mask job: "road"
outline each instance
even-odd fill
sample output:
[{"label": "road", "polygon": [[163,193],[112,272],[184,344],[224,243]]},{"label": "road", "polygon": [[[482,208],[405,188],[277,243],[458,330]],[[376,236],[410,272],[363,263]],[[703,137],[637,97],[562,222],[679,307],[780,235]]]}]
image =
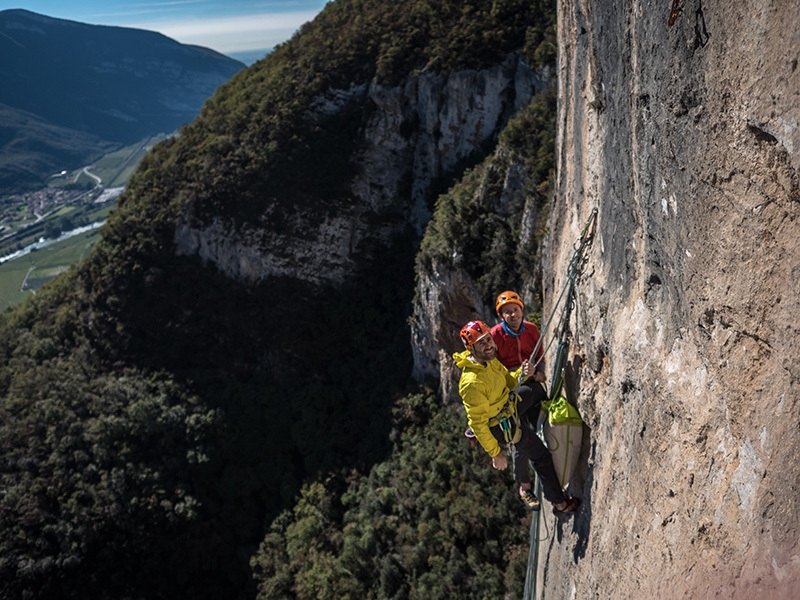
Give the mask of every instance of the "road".
[{"label": "road", "polygon": [[102,179],[97,175],[93,174],[89,171],[90,166],[86,166],[80,171],[76,175],[72,183],[76,182],[82,173],[95,180],[97,186],[102,183]]}]

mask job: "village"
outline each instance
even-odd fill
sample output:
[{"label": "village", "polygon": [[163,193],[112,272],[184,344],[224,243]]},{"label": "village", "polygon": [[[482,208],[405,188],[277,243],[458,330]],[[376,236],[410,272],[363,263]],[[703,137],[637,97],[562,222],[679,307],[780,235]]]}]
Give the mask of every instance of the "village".
[{"label": "village", "polygon": [[0,254],[7,254],[18,250],[32,239],[57,237],[64,231],[73,227],[85,224],[83,216],[97,206],[115,201],[124,188],[120,187],[106,189],[99,185],[73,184],[62,187],[47,187],[34,191],[10,195],[0,199]]}]

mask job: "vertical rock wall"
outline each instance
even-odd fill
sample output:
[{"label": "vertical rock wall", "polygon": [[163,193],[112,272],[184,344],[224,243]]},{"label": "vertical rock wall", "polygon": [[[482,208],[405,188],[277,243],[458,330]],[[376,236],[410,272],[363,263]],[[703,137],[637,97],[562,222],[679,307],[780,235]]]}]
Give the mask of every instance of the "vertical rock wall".
[{"label": "vertical rock wall", "polygon": [[673,24],[669,25],[672,0],[559,2],[559,93],[558,188],[551,219],[547,299],[551,303],[562,285],[573,242],[593,206],[599,209],[599,227],[573,321],[572,366],[576,374],[577,402],[587,424],[582,460],[570,488],[585,500],[581,515],[556,527],[555,535],[541,546],[539,589],[542,598],[797,598],[800,581],[800,384],[799,333],[800,281],[800,4],[793,0],[754,2],[680,0]]},{"label": "vertical rock wall", "polygon": [[198,255],[231,277],[253,281],[275,276],[290,276],[316,284],[340,284],[353,272],[361,258],[359,247],[369,238],[383,244],[410,225],[420,233],[430,217],[431,194],[436,180],[449,178],[487,152],[510,117],[529,102],[536,89],[546,86],[540,74],[534,73],[525,59],[512,53],[502,63],[481,71],[465,70],[448,73],[424,73],[410,77],[404,84],[393,88],[354,83],[347,90],[330,90],[310,107],[315,119],[322,115],[333,120],[347,107],[356,107],[367,116],[357,144],[359,150],[351,159],[357,174],[350,183],[350,194],[325,207],[335,216],[316,220],[298,211],[289,210],[279,226],[273,226],[269,212],[277,207],[270,207],[258,225],[238,228],[218,217],[210,225],[197,225],[189,217],[176,225],[175,244],[178,255]]}]

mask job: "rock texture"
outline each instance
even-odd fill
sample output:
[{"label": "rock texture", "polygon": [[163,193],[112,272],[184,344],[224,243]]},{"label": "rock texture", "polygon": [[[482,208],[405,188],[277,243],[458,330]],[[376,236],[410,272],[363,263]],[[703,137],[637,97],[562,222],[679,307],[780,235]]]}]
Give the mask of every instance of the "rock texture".
[{"label": "rock texture", "polygon": [[401,86],[388,89],[378,85],[354,85],[346,90],[332,90],[311,105],[316,118],[333,118],[346,107],[357,104],[369,114],[360,137],[359,152],[353,157],[358,173],[350,183],[351,197],[339,199],[335,220],[327,219],[313,226],[300,214],[280,232],[272,233],[270,226],[239,230],[232,224],[219,221],[202,228],[188,221],[177,225],[175,240],[178,253],[185,255],[197,254],[216,265],[229,276],[249,280],[257,280],[276,275],[291,274],[307,282],[340,284],[353,269],[361,242],[369,238],[385,242],[411,224],[419,233],[429,219],[433,185],[441,178],[451,177],[477,156],[484,156],[511,115],[529,102],[535,90],[546,84],[520,56],[510,55],[502,64],[482,71],[461,71],[447,74],[424,73],[411,77]]},{"label": "rock texture", "polygon": [[430,275],[423,273],[418,276],[411,328],[411,337],[414,360],[413,378],[417,381],[423,381],[428,378],[438,380],[441,396],[448,403],[459,403],[458,382],[461,372],[451,357],[453,352],[464,350],[459,336],[460,326],[480,315],[491,314],[491,309],[484,305],[474,280],[461,269],[455,269],[437,264]]},{"label": "rock texture", "polygon": [[669,0],[615,3],[605,0],[559,2],[559,169],[557,198],[552,212],[547,297],[550,303],[561,286],[574,241],[591,208],[599,208],[599,226],[587,275],[580,285],[572,354],[578,405],[585,419],[584,456],[570,487],[585,503],[579,517],[557,526],[540,557],[539,590],[541,598],[800,598],[800,503],[800,399],[797,316],[800,312],[800,26],[800,4],[789,0],[737,3],[683,0],[671,27]]}]

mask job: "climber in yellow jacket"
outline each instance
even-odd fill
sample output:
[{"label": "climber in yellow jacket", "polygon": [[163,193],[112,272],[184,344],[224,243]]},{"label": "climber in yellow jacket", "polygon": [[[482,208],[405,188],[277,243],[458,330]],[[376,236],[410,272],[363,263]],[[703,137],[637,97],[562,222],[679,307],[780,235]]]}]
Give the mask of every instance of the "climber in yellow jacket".
[{"label": "climber in yellow jacket", "polygon": [[501,444],[509,445],[514,466],[514,477],[519,486],[520,497],[530,510],[538,510],[539,502],[531,488],[530,474],[526,461],[530,460],[541,481],[544,496],[553,506],[553,512],[558,516],[576,512],[580,500],[565,495],[559,483],[550,452],[534,432],[534,426],[542,399],[546,399],[543,388],[537,385],[535,389],[517,383],[520,371],[527,377],[534,375],[534,366],[526,360],[516,372],[511,373],[496,358],[497,348],[488,326],[483,321],[471,321],[461,328],[460,336],[467,350],[452,355],[462,373],[459,384],[459,392],[466,410],[469,424],[479,443],[492,459],[492,466],[502,471],[509,464],[501,450]]}]

